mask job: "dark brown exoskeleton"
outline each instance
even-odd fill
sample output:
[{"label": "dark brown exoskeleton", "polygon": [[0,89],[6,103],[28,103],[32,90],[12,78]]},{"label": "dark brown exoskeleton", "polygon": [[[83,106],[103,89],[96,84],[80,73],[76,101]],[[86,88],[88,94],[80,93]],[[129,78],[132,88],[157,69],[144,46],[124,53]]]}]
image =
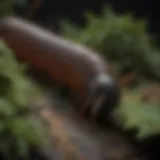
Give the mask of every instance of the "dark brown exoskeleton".
[{"label": "dark brown exoskeleton", "polygon": [[10,17],[4,19],[0,21],[0,38],[1,36],[12,50],[13,50],[17,57],[21,59],[31,63],[35,67],[49,74],[52,79],[60,83],[68,88],[72,91],[77,95],[83,99],[80,109],[84,113],[89,110],[89,116],[96,119],[100,112],[102,112],[106,114],[113,110],[117,104],[119,100],[119,90],[114,80],[109,73],[107,69],[107,64],[105,60],[99,55],[81,45],[76,45],[73,43],[63,39],[58,36],[31,23],[15,17]]}]

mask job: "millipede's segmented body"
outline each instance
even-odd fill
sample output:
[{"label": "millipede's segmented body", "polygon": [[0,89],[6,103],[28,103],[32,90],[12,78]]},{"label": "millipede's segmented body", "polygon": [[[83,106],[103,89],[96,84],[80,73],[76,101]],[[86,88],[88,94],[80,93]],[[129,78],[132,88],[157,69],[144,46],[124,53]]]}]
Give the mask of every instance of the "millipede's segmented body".
[{"label": "millipede's segmented body", "polygon": [[97,117],[100,111],[105,107],[107,112],[108,111],[112,110],[116,105],[119,99],[119,92],[117,87],[114,81],[109,74],[107,70],[107,65],[104,59],[100,56],[92,51],[88,49],[83,46],[79,46],[67,41],[62,39],[56,35],[50,32],[28,22],[15,17],[10,17],[4,19],[0,21],[0,38],[1,36],[12,50],[13,50],[17,57],[21,59],[31,63],[35,67],[46,72],[50,75],[52,79],[66,86],[80,96],[84,98],[83,104],[81,107],[84,113],[90,106],[90,117]]}]

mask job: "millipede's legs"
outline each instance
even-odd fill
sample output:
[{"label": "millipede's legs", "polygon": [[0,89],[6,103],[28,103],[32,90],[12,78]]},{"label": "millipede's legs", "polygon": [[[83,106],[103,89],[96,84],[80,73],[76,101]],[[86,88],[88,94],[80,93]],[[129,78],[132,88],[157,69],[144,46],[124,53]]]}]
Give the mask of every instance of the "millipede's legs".
[{"label": "millipede's legs", "polygon": [[103,96],[97,98],[95,98],[97,99],[93,101],[90,111],[90,119],[94,121],[96,121],[99,113],[102,107],[103,101],[104,103],[105,97]]},{"label": "millipede's legs", "polygon": [[85,114],[90,107],[92,100],[92,98],[91,97],[87,97],[83,102],[80,109],[80,113],[81,115],[85,115]]}]

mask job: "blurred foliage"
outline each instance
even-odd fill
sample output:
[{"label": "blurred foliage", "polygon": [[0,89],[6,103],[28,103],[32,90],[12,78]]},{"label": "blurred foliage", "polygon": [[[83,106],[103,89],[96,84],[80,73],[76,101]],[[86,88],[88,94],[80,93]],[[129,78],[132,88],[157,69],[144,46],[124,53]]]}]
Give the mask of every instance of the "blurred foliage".
[{"label": "blurred foliage", "polygon": [[6,46],[4,42],[0,41],[0,157],[1,155],[7,159],[13,159],[19,157],[25,158],[28,156],[29,146],[38,146],[42,144],[46,140],[45,138],[46,132],[44,131],[44,127],[41,121],[35,118],[31,115],[29,107],[32,101],[39,91],[31,81],[27,77],[24,73],[25,66],[19,64],[10,49]]},{"label": "blurred foliage", "polygon": [[13,3],[14,5],[13,0],[1,0],[0,3],[0,17],[8,16],[12,14],[13,12]]},{"label": "blurred foliage", "polygon": [[12,15],[14,11],[14,6],[17,6],[23,8],[27,6],[28,2],[27,0],[0,0],[0,17],[2,18],[3,17]]},{"label": "blurred foliage", "polygon": [[124,91],[124,96],[120,105],[117,111],[117,115],[118,119],[117,122],[125,128],[128,129],[136,129],[137,131],[137,138],[140,139],[149,138],[147,137],[154,136],[160,134],[160,104],[156,103],[147,102],[145,103],[141,101],[141,97],[140,92],[141,94],[141,89],[135,89],[132,91]]},{"label": "blurred foliage", "polygon": [[[86,21],[86,25],[84,28],[80,28],[70,22],[66,20],[61,22],[61,33],[66,37],[78,43],[86,45],[100,53],[104,55],[107,59],[111,60],[116,67],[120,75],[126,72],[133,71],[137,74],[140,83],[146,79],[146,77],[150,76],[150,78],[156,80],[160,80],[160,53],[153,39],[147,31],[147,21],[144,19],[136,20],[132,14],[128,14],[118,15],[109,7],[104,7],[100,16],[96,15],[91,12],[87,12],[84,14]],[[122,100],[121,105],[117,109],[117,113],[118,121],[124,128],[131,129],[137,129],[137,137],[140,139],[146,138],[150,136],[160,134],[160,105],[149,102],[147,103],[141,102],[141,90],[139,89],[132,90],[123,92],[125,96]]]},{"label": "blurred foliage", "polygon": [[81,43],[86,45],[101,53],[102,54],[113,62],[117,68],[119,74],[130,71],[136,71],[139,75],[144,76],[152,76],[152,78],[160,80],[160,71],[159,73],[160,65],[160,55],[154,44],[152,37],[147,33],[147,23],[144,19],[140,20],[135,19],[132,14],[128,14],[118,15],[109,7],[103,7],[102,14],[98,16],[91,12],[85,12],[84,16],[86,20],[86,24],[84,28],[80,28],[66,20],[62,21],[61,26],[61,32],[64,36],[77,42],[77,43]]}]

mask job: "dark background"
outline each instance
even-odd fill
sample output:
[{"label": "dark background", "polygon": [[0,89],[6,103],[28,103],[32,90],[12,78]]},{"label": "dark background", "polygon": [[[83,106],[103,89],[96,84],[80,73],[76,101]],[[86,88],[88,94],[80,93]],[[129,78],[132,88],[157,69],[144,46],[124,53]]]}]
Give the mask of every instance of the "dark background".
[{"label": "dark background", "polygon": [[[119,13],[123,13],[129,11],[131,11],[136,17],[140,18],[144,17],[148,18],[149,26],[148,30],[157,37],[157,39],[160,43],[160,22],[159,24],[160,18],[160,1],[156,0],[93,0],[78,0],[44,0],[44,2],[43,3],[34,16],[34,21],[37,21],[36,22],[47,26],[52,21],[54,27],[58,30],[58,22],[62,19],[66,18],[76,23],[80,26],[83,26],[85,23],[83,15],[83,11],[87,9],[93,10],[94,12],[99,13],[102,7],[106,4],[111,4],[111,5],[115,11]],[[23,10],[18,9],[17,12],[21,13],[25,12],[23,8]]]}]

